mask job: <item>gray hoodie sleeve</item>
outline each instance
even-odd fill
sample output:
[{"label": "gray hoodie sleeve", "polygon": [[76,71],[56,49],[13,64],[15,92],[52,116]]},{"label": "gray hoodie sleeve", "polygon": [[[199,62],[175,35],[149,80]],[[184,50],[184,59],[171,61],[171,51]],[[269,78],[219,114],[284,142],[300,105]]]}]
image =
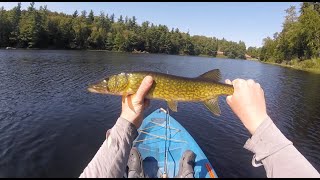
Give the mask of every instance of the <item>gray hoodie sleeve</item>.
[{"label": "gray hoodie sleeve", "polygon": [[129,156],[130,151],[134,140],[137,137],[138,133],[136,128],[133,124],[126,120],[120,117],[115,124],[111,129],[107,131],[106,138],[102,145],[91,161],[84,170],[80,176],[80,178],[120,178],[124,176],[124,174]]},{"label": "gray hoodie sleeve", "polygon": [[275,125],[269,116],[257,129],[251,138],[245,143],[244,148],[254,153],[252,161],[252,165],[256,167],[263,165],[266,171],[267,177],[272,178],[292,177],[295,178],[309,177],[311,178],[320,177],[320,175],[317,171],[299,151],[294,147],[292,142],[287,139]]}]

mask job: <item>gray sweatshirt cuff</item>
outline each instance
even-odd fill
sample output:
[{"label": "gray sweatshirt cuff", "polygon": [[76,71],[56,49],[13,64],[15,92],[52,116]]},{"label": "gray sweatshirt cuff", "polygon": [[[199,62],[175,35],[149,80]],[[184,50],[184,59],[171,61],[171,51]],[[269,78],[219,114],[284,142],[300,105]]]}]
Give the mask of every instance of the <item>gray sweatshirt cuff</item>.
[{"label": "gray sweatshirt cuff", "polygon": [[275,125],[269,116],[261,123],[261,124],[250,139],[248,139],[244,146],[244,148],[254,153],[254,155],[252,161],[252,165],[256,167],[263,165],[261,164],[263,163],[256,164],[256,160],[258,162],[275,153],[287,146],[292,144],[292,142],[287,139]]}]

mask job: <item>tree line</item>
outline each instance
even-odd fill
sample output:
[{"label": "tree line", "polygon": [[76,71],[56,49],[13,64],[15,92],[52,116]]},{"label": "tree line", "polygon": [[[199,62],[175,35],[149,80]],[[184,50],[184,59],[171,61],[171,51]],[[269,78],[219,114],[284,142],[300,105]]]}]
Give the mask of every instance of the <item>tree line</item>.
[{"label": "tree line", "polygon": [[283,63],[290,64],[290,61],[295,60],[299,62],[304,61],[310,59],[315,59],[320,57],[320,2],[302,2],[299,12],[301,13],[297,16],[296,7],[292,6],[286,10],[287,14],[283,23],[283,27],[282,31],[273,35],[273,37],[268,37],[263,40],[263,44],[262,48],[254,48],[252,49],[255,54],[258,50],[259,58],[261,61],[265,61],[279,63]]},{"label": "tree line", "polygon": [[36,10],[34,2],[25,10],[21,10],[21,2],[11,10],[5,10],[4,7],[0,8],[0,47],[34,48],[57,49],[93,49],[130,52],[135,51],[146,51],[152,53],[179,54],[190,55],[203,55],[215,57],[218,51],[223,51],[225,56],[229,58],[238,58],[245,59],[246,47],[245,43],[241,41],[237,42],[229,41],[225,39],[219,39],[215,37],[209,37],[196,35],[192,36],[188,33],[182,32],[177,28],[170,29],[165,25],[156,25],[148,21],[138,24],[135,16],[132,17],[122,16],[116,19],[114,14],[106,14],[102,11],[97,17],[92,10],[88,13],[85,11],[80,12],[76,11],[71,15],[63,13],[53,12],[47,9],[47,5]]}]

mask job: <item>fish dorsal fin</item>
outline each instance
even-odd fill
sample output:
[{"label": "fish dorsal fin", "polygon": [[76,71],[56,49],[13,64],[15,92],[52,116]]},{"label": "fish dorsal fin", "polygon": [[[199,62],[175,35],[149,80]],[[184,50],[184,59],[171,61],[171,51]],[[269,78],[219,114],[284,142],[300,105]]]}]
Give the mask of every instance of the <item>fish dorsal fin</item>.
[{"label": "fish dorsal fin", "polygon": [[178,105],[176,101],[167,101],[168,106],[172,111],[177,112],[177,107]]},{"label": "fish dorsal fin", "polygon": [[216,81],[220,81],[221,79],[221,74],[219,69],[214,69],[212,70],[207,72],[197,77],[198,78],[202,78]]},{"label": "fish dorsal fin", "polygon": [[206,107],[215,115],[220,116],[221,112],[220,108],[219,107],[218,101],[218,97],[214,97],[213,99],[203,102]]}]

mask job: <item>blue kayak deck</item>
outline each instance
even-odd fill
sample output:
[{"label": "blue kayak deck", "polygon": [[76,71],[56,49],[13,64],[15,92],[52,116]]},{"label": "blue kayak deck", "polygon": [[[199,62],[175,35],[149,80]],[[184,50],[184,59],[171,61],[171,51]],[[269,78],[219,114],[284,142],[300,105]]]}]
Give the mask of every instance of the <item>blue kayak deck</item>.
[{"label": "blue kayak deck", "polygon": [[196,154],[195,167],[194,166],[195,174],[194,173],[195,178],[203,178],[218,177],[212,166],[203,152],[191,135],[187,132],[185,128],[166,112],[163,108],[155,110],[155,111],[145,118],[141,126],[138,130],[139,134],[135,140],[133,146],[137,147],[142,156],[144,169],[145,174],[149,177],[162,177],[164,172],[166,172],[166,176],[170,178],[174,177],[178,174],[179,162],[183,154],[187,149],[192,150]]}]

